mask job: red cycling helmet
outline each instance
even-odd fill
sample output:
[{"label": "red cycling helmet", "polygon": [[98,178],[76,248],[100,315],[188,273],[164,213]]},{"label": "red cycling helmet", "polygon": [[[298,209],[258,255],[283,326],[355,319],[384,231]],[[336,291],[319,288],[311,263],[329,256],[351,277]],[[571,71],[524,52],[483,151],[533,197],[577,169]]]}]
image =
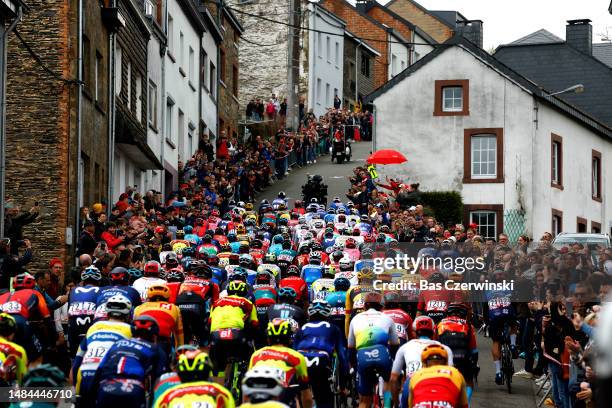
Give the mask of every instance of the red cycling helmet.
[{"label": "red cycling helmet", "polygon": [[144,275],[147,276],[159,276],[161,271],[161,265],[156,261],[150,261],[145,264],[144,269]]},{"label": "red cycling helmet", "polygon": [[35,278],[31,274],[27,273],[21,273],[13,278],[13,287],[15,290],[22,289],[33,289],[36,284]]},{"label": "red cycling helmet", "polygon": [[434,332],[435,323],[434,322],[430,317],[426,316],[419,316],[414,320],[413,325],[413,330],[418,333],[420,331],[428,331],[432,333]]}]

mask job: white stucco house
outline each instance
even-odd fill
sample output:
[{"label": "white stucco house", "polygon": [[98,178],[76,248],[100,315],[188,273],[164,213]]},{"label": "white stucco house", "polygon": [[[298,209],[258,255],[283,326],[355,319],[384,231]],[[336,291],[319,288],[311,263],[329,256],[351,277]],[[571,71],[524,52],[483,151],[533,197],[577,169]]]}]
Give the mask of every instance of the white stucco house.
[{"label": "white stucco house", "polygon": [[308,99],[307,103],[317,117],[323,115],[329,107],[333,107],[334,98],[337,94],[342,101],[343,93],[344,36],[346,23],[337,16],[314,3],[308,4],[309,12],[309,21],[308,25],[311,30],[307,32],[309,37],[308,62]]},{"label": "white stucco house", "polygon": [[223,39],[222,33],[216,24],[213,17],[207,8],[201,6],[200,11],[205,23],[205,31],[202,33],[200,55],[200,97],[201,101],[200,114],[200,136],[208,136],[213,143],[213,146],[216,146],[215,140],[218,134],[217,127],[218,110],[217,103],[218,99],[217,88],[217,58],[219,45]]},{"label": "white stucco house", "polygon": [[402,72],[366,98],[374,104],[375,120],[374,149],[397,148],[409,159],[403,165],[379,166],[379,177],[398,177],[407,182],[419,182],[424,191],[459,191],[464,201],[464,223],[476,222],[482,235],[495,237],[504,230],[514,238],[523,232],[538,240],[543,232],[577,231],[612,232],[612,190],[608,181],[612,171],[612,130],[579,110],[550,94],[553,90],[545,90],[515,72],[469,41],[457,35]]}]

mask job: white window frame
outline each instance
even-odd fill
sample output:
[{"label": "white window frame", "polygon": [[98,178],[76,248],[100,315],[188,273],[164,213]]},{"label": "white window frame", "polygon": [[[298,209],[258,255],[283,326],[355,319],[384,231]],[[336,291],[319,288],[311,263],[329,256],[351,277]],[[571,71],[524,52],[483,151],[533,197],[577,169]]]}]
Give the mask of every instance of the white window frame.
[{"label": "white window frame", "polygon": [[551,182],[554,184],[561,185],[560,174],[561,176],[560,169],[560,165],[559,167],[560,162],[561,144],[556,141],[552,141],[551,157],[551,163],[552,167]]},{"label": "white window frame", "polygon": [[149,125],[156,129],[157,129],[157,99],[158,101],[157,92],[157,86],[153,81],[149,81],[148,88],[148,121]]},{"label": "white window frame", "polygon": [[[473,210],[475,211],[470,211],[469,216],[470,223],[476,223],[478,226],[478,233],[486,238],[497,238],[498,234],[498,229],[499,221],[497,218],[497,212],[489,210]],[[487,229],[493,227],[494,231],[493,236],[486,236],[486,234],[483,234],[481,229]],[[488,216],[493,215],[493,224],[488,223],[488,219],[486,223],[482,222],[480,217],[485,216],[490,217]],[[474,215],[478,215],[477,219],[475,219]]]},{"label": "white window frame", "polygon": [[115,60],[115,93],[117,96],[120,95],[122,88],[122,49],[119,44],[116,45]]},{"label": "white window frame", "polygon": [[143,122],[142,107],[142,78],[140,74],[136,73],[135,74],[135,87],[136,111],[136,115],[138,122]]},{"label": "white window frame", "polygon": [[[479,134],[477,135],[472,135],[470,139],[471,159],[470,165],[471,167],[471,179],[495,179],[497,176],[497,150],[500,146],[497,146],[497,137],[493,134]],[[493,168],[493,173],[489,173],[487,168],[492,164]],[[487,138],[487,145],[484,149],[482,142]],[[492,151],[490,143],[491,139],[494,144],[494,148]],[[486,173],[482,172],[483,164],[486,169],[487,167]],[[484,153],[487,155],[486,161],[482,159]],[[476,146],[475,146],[476,142],[480,143]],[[493,159],[491,162],[491,154]]]},{"label": "white window frame", "polygon": [[316,102],[319,106],[321,104],[322,86],[322,82],[321,78],[317,78],[316,97]]},{"label": "white window frame", "polygon": [[[464,96],[463,87],[459,86],[448,86],[442,88],[442,112],[463,112]],[[452,102],[451,106],[447,106],[447,100]],[[447,91],[452,91],[452,95],[447,95]],[[456,91],[459,91],[460,95],[457,97]],[[457,106],[456,101],[459,101],[459,106]]]},{"label": "white window frame", "polygon": [[591,171],[592,179],[592,197],[601,198],[601,184],[599,179],[601,174],[601,158],[594,156],[592,158],[592,173]]},{"label": "white window frame", "polygon": [[131,61],[128,60],[127,65],[127,73],[126,77],[127,83],[127,89],[126,93],[127,97],[127,106],[130,111],[132,110],[131,86],[132,77],[131,70]]},{"label": "white window frame", "polygon": [[168,97],[166,101],[166,121],[165,126],[166,124],[165,135],[166,139],[173,143],[175,139],[173,129],[173,119],[175,102],[170,98]]}]

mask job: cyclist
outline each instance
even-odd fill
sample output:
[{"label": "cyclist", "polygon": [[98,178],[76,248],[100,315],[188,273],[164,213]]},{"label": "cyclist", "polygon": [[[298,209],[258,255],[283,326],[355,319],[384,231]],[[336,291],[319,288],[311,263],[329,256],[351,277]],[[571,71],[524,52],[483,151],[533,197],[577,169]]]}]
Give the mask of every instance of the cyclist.
[{"label": "cyclist", "polygon": [[[301,402],[303,408],[312,408],[313,404],[313,398],[311,389],[309,387],[309,379],[306,361],[304,356],[289,347],[292,343],[293,331],[291,325],[288,321],[276,318],[272,320],[268,323],[267,330],[268,346],[257,350],[251,357],[249,366],[249,370],[254,368],[265,367],[272,369],[279,369],[283,371],[286,384],[290,385],[295,384],[299,385]],[[291,395],[286,398],[291,399]]]},{"label": "cyclist", "polygon": [[358,285],[352,287],[347,291],[345,309],[345,333],[348,338],[349,326],[352,318],[358,313],[364,310],[364,297],[366,293],[374,291],[373,282],[374,278],[374,274],[371,269],[365,268],[357,273]]},{"label": "cyclist", "polygon": [[414,334],[412,330],[412,319],[408,313],[401,309],[400,295],[395,292],[388,292],[384,294],[384,308],[383,313],[388,316],[393,320],[397,334],[401,344],[406,343],[409,339],[414,338]]},{"label": "cyclist", "polygon": [[279,283],[279,288],[284,288],[288,287],[293,288],[296,294],[296,298],[298,303],[303,307],[307,307],[308,303],[308,287],[304,279],[300,277],[300,273],[298,267],[294,265],[290,265],[287,269]]},{"label": "cyclist", "polygon": [[409,394],[408,407],[429,407],[436,406],[458,408],[468,408],[468,403],[466,391],[466,385],[460,371],[448,364],[448,355],[446,349],[440,345],[429,345],[423,350],[421,358],[424,367],[413,375],[410,381],[410,390]]},{"label": "cyclist", "polygon": [[255,306],[246,298],[248,291],[247,284],[239,280],[233,280],[228,284],[227,291],[228,295],[217,300],[213,305],[209,318],[211,335],[210,356],[216,372],[229,372],[229,357],[234,357],[242,361],[247,359],[249,350],[247,343],[255,334],[259,323]]},{"label": "cyclist", "polygon": [[180,288],[185,279],[185,276],[183,272],[176,268],[167,272],[165,276],[166,284],[170,291],[170,297],[169,302],[176,304],[176,300],[178,296]]},{"label": "cyclist", "polygon": [[72,289],[69,296],[68,317],[68,343],[72,356],[76,353],[83,338],[92,324],[95,317],[97,299],[100,292],[100,284],[102,280],[102,276],[99,270],[94,266],[90,266],[81,273],[81,285]]},{"label": "cyclist", "polygon": [[349,368],[346,362],[348,357],[343,337],[339,328],[327,322],[331,312],[330,306],[324,301],[316,301],[308,308],[309,322],[302,326],[301,330],[296,333],[294,341],[294,348],[304,355],[307,361],[309,378],[317,407],[324,408],[329,408],[333,406],[333,393],[329,381],[332,375],[332,361],[335,351],[339,368],[339,375],[342,389],[346,389]]},{"label": "cyclist", "polygon": [[393,361],[392,357],[399,346],[399,340],[392,320],[381,312],[382,308],[382,296],[375,292],[368,292],[364,297],[363,301],[365,310],[354,317],[350,323],[348,339],[348,345],[351,361],[357,372],[357,390],[359,394],[359,408],[369,408],[372,402],[373,389],[377,382],[376,372],[382,377],[385,383],[384,388],[384,407],[391,407],[392,397],[389,387],[389,380]]},{"label": "cyclist", "polygon": [[242,404],[240,408],[288,408],[288,406],[280,401],[287,388],[284,378],[284,374],[278,370],[266,367],[256,367],[246,372],[242,386],[242,392],[248,402]]},{"label": "cyclist", "polygon": [[276,318],[284,319],[289,321],[294,331],[300,328],[304,324],[306,323],[306,316],[303,309],[296,304],[297,297],[294,289],[290,287],[284,287],[279,289],[278,294],[278,303],[275,304],[268,308],[267,321],[269,322]]},{"label": "cyclist", "polygon": [[373,250],[369,247],[365,247],[361,252],[361,256],[360,260],[356,261],[354,267],[355,271],[359,272],[364,268],[368,268],[373,270],[374,266],[373,254]]},{"label": "cyclist", "polygon": [[262,331],[267,325],[267,316],[268,310],[272,305],[276,304],[278,293],[275,284],[274,278],[271,272],[265,270],[257,273],[255,284],[253,286],[253,294],[259,322],[260,334],[261,334],[260,338],[265,338]]},{"label": "cyclist", "polygon": [[318,300],[325,300],[329,293],[333,292],[335,289],[334,283],[335,269],[333,266],[323,267],[323,273],[322,277],[314,281],[311,286],[311,295],[310,299],[313,301]]},{"label": "cyclist", "polygon": [[15,383],[20,384],[26,373],[28,364],[28,359],[25,349],[20,345],[13,342],[17,329],[17,324],[14,317],[6,313],[0,313],[0,384],[3,386],[13,386]]},{"label": "cyclist", "polygon": [[145,264],[143,272],[144,276],[134,281],[132,287],[138,291],[141,297],[142,302],[146,301],[147,297],[147,292],[150,287],[154,285],[162,285],[166,283],[163,279],[159,278],[162,271],[162,267],[160,263],[156,261],[150,261]]},{"label": "cyclist", "polygon": [[216,283],[220,288],[224,285],[227,279],[227,274],[224,268],[220,267],[220,258],[217,254],[213,254],[207,256],[206,262],[210,267],[212,271],[212,282]]},{"label": "cyclist", "polygon": [[466,389],[468,400],[471,400],[473,388],[473,381],[478,360],[478,351],[474,331],[472,326],[468,320],[469,307],[463,303],[451,303],[447,309],[447,317],[443,318],[437,326],[436,331],[436,339],[441,343],[447,346],[452,350],[453,360],[453,364],[462,374],[466,382]]},{"label": "cyclist", "polygon": [[[453,292],[446,290],[428,289],[420,291],[417,309],[417,315],[426,315],[432,318],[436,324],[444,317],[448,306],[453,300]],[[428,280],[429,284],[443,284],[445,279],[441,272],[435,271],[429,276]]]},{"label": "cyclist", "polygon": [[131,337],[131,328],[128,322],[131,311],[131,303],[128,298],[122,295],[116,295],[109,299],[106,305],[108,320],[95,322],[88,330],[78,349],[72,368],[72,377],[81,403],[85,406],[93,405],[95,398],[95,379],[96,371],[105,355],[114,343],[118,340]]},{"label": "cyclist", "polygon": [[[489,332],[492,342],[491,352],[494,362],[496,372],[495,377],[496,384],[503,385],[503,376],[501,372],[501,342],[504,341],[506,325],[510,327],[510,347],[513,359],[517,357],[518,351],[516,347],[516,339],[515,314],[513,306],[511,302],[512,298],[512,291],[508,290],[500,290],[496,291],[486,291],[485,296],[488,304],[489,312]],[[506,276],[505,270],[497,269],[493,274],[495,282],[502,282]]]},{"label": "cyclist", "polygon": [[141,303],[140,295],[133,287],[128,286],[129,278],[129,274],[128,270],[122,267],[115,267],[110,273],[111,286],[102,287],[97,297],[96,304],[95,320],[102,320],[106,318],[106,313],[105,304],[110,298],[116,295],[122,295],[127,297],[131,302],[133,307],[138,307]]},{"label": "cyclist", "polygon": [[[41,362],[43,348],[39,336],[50,336],[55,332],[53,328],[49,311],[43,296],[40,292],[34,289],[36,283],[34,277],[28,273],[23,273],[13,277],[13,284],[14,292],[6,292],[0,296],[0,307],[2,311],[12,316],[16,324],[15,342],[23,346],[25,349],[30,362]],[[33,321],[43,321],[42,333],[35,333],[34,329],[32,325]]]},{"label": "cyclist", "polygon": [[130,406],[139,407],[146,406],[146,396],[151,394],[153,381],[161,376],[167,370],[167,356],[156,343],[159,332],[159,327],[155,319],[147,315],[134,318],[131,328],[132,338],[119,340],[112,345],[100,363],[95,378],[98,388],[96,402],[96,407],[105,407]]},{"label": "cyclist", "polygon": [[180,310],[176,305],[168,302],[170,295],[170,289],[164,284],[160,285],[154,285],[149,287],[147,293],[147,301],[137,307],[134,311],[134,317],[145,315],[150,316],[156,320],[159,326],[159,332],[158,343],[169,356],[172,348],[184,344],[183,327]]},{"label": "cyclist", "polygon": [[153,406],[155,408],[212,407],[235,408],[235,403],[232,394],[225,388],[218,384],[208,381],[213,369],[211,360],[207,354],[199,349],[189,350],[179,356],[176,368],[176,371],[180,379],[181,383],[171,387],[161,394],[156,400]]},{"label": "cyclist", "polygon": [[334,278],[334,291],[328,293],[325,299],[331,308],[331,312],[329,321],[340,329],[343,337],[346,338],[344,329],[345,321],[345,311],[347,291],[350,289],[350,281],[346,278],[342,277]]},{"label": "cyclist", "polygon": [[313,282],[321,278],[323,273],[323,267],[322,263],[321,254],[319,251],[312,251],[308,256],[308,263],[302,267],[301,276],[309,287],[311,286]]}]

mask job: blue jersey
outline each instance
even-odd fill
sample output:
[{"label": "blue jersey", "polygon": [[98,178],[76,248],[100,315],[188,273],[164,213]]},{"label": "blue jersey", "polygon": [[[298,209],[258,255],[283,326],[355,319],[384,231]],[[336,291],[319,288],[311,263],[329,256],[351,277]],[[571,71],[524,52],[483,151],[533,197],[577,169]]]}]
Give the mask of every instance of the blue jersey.
[{"label": "blue jersey", "polygon": [[325,250],[326,249],[335,245],[336,241],[335,237],[333,238],[324,238],[322,242],[322,246]]},{"label": "blue jersey", "polygon": [[512,291],[506,290],[501,290],[497,291],[487,291],[485,295],[489,308],[489,320],[493,320],[497,318],[509,316],[513,316],[514,314],[511,301],[512,297]]},{"label": "blue jersey", "polygon": [[268,252],[269,253],[273,254],[276,256],[278,256],[283,249],[282,246],[282,244],[273,244],[269,247]]},{"label": "blue jersey", "polygon": [[323,218],[326,224],[330,222],[334,222],[335,218],[335,213],[331,214],[325,214],[325,216]]},{"label": "blue jersey", "polygon": [[184,236],[184,240],[188,241],[193,245],[198,246],[201,242],[201,241],[200,237],[196,234],[187,234]]},{"label": "blue jersey", "polygon": [[110,379],[134,379],[143,382],[148,378],[152,381],[162,375],[167,369],[167,358],[160,346],[138,338],[119,340],[112,345],[102,360],[97,370],[96,376],[96,380],[99,381]]},{"label": "blue jersey", "polygon": [[69,294],[68,316],[69,326],[69,339],[72,343],[72,347],[76,347],[80,342],[82,337],[93,323],[96,310],[97,300],[100,291],[100,287],[90,285],[74,287]]},{"label": "blue jersey", "polygon": [[358,272],[367,267],[368,268],[372,270],[374,269],[374,260],[370,259],[363,259],[355,262],[354,269],[354,271]]},{"label": "blue jersey", "polygon": [[301,276],[304,280],[309,288],[313,282],[321,278],[322,277],[323,265],[313,265],[309,264],[302,267]]},{"label": "blue jersey", "polygon": [[325,321],[308,322],[302,326],[301,330],[297,332],[294,338],[294,349],[306,352],[310,351],[325,352],[331,358],[335,350],[337,354],[338,359],[341,368],[344,373],[348,373],[348,357],[347,350],[344,344],[344,337],[338,327]]},{"label": "blue jersey", "polygon": [[96,307],[95,320],[107,318],[105,304],[112,296],[118,295],[122,295],[129,299],[132,304],[133,309],[141,304],[141,296],[137,290],[130,286],[106,286],[101,289],[98,295],[96,303]]},{"label": "blue jersey", "polygon": [[215,283],[221,288],[227,279],[227,272],[223,268],[211,266],[211,268],[213,275],[211,280]]},{"label": "blue jersey", "polygon": [[232,253],[238,253],[241,243],[237,241],[235,242],[233,242],[229,243],[231,250]]},{"label": "blue jersey", "polygon": [[329,305],[331,310],[330,318],[334,320],[341,320],[343,325],[345,318],[345,311],[347,291],[335,291],[334,292],[328,293],[325,299]]}]

